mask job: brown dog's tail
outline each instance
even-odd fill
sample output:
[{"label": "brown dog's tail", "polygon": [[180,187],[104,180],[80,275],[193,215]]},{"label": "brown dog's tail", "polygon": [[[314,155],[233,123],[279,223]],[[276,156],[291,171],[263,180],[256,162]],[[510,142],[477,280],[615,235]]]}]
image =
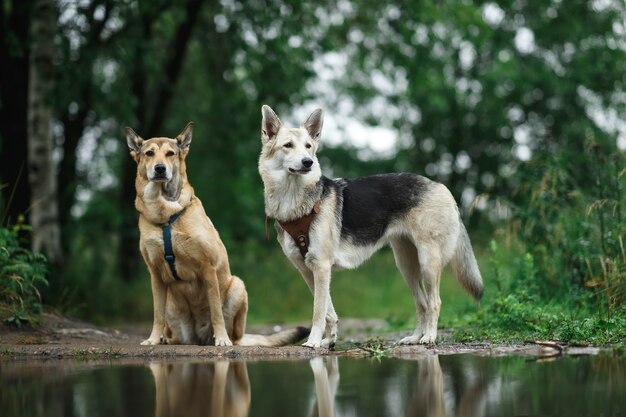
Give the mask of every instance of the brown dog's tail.
[{"label": "brown dog's tail", "polygon": [[244,334],[237,344],[241,346],[254,346],[273,347],[284,346],[301,340],[308,336],[310,332],[310,328],[302,327],[296,327],[296,328],[285,330],[269,335]]}]

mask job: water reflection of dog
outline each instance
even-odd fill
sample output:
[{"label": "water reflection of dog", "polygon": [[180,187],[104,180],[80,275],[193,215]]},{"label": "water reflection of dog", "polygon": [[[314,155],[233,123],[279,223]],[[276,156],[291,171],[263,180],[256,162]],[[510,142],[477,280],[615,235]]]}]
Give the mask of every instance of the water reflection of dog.
[{"label": "water reflection of dog", "polygon": [[316,398],[311,415],[313,417],[334,417],[335,413],[335,397],[339,381],[339,370],[337,357],[316,357],[310,360],[310,365],[313,372],[315,385]]},{"label": "water reflection of dog", "polygon": [[155,417],[181,416],[190,417],[202,416],[207,417],[219,417],[224,416],[243,417],[248,416],[251,397],[250,384],[246,364],[242,362],[233,362],[222,361],[210,363],[151,363],[150,367],[155,381],[156,391],[156,408]]},{"label": "water reflection of dog", "polygon": [[[483,409],[485,404],[487,389],[487,384],[483,378],[476,378],[466,389],[462,389],[459,395],[444,395],[444,378],[438,355],[428,355],[417,359],[419,368],[416,388],[407,407],[407,417],[445,417],[454,415],[459,417],[483,415]],[[446,412],[444,398],[452,398],[454,402],[455,413]]]}]

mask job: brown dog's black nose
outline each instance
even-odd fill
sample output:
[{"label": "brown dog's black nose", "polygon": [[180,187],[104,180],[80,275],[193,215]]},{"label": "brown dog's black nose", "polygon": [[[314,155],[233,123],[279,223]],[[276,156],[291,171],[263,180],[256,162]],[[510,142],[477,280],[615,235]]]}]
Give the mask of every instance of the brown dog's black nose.
[{"label": "brown dog's black nose", "polygon": [[158,164],[154,166],[155,173],[160,174],[164,174],[166,171],[166,166],[163,164]]},{"label": "brown dog's black nose", "polygon": [[313,165],[313,161],[311,158],[305,157],[307,158],[303,158],[301,162],[302,164],[305,168],[309,168]]}]

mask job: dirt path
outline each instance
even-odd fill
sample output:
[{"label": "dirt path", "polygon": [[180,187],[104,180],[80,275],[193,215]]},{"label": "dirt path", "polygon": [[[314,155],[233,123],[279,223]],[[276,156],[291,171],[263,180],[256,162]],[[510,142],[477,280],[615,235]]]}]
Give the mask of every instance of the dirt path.
[{"label": "dirt path", "polygon": [[[124,328],[105,328],[51,314],[44,314],[40,324],[34,329],[25,327],[18,329],[12,326],[0,325],[0,358],[87,358],[91,359],[154,358],[187,358],[191,357],[268,360],[309,358],[318,355],[369,356],[385,355],[383,356],[410,357],[432,354],[453,354],[468,353],[480,355],[506,355],[515,354],[548,357],[564,354],[597,354],[600,348],[549,347],[532,343],[524,344],[494,344],[489,342],[473,343],[454,343],[449,341],[449,332],[440,331],[440,342],[432,346],[395,346],[394,342],[404,334],[385,332],[386,324],[383,320],[369,319],[346,319],[341,322],[339,332],[341,338],[335,351],[324,349],[312,349],[296,345],[277,348],[253,347],[223,347],[178,345],[140,346],[141,342],[149,332],[149,326],[136,326]],[[249,327],[247,332],[266,334],[280,329],[272,328]]]}]

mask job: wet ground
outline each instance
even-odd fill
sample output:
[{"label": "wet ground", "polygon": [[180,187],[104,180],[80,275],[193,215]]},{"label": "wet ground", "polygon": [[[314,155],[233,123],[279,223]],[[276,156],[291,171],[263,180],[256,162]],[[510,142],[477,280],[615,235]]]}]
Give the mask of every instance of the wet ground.
[{"label": "wet ground", "polygon": [[[450,341],[448,330],[440,330],[437,344],[428,346],[396,346],[395,342],[408,333],[389,332],[384,320],[368,319],[345,319],[340,322],[338,346],[333,352],[327,349],[311,349],[297,345],[274,348],[233,346],[229,347],[175,345],[141,346],[140,342],[148,336],[150,324],[114,328],[98,327],[91,324],[51,314],[44,314],[39,326],[17,328],[5,325],[0,325],[0,356],[10,357],[69,358],[170,358],[181,357],[245,359],[267,360],[292,358],[299,359],[327,355],[352,356],[374,356],[381,355],[406,358],[434,354],[443,355],[465,353],[486,356],[517,355],[528,355],[544,358],[566,355],[586,355],[599,353],[600,349],[595,347],[577,347],[548,342],[532,342],[521,344],[497,344],[489,342],[457,343]],[[280,326],[263,327],[251,326],[246,332],[265,334],[280,330]]]}]

